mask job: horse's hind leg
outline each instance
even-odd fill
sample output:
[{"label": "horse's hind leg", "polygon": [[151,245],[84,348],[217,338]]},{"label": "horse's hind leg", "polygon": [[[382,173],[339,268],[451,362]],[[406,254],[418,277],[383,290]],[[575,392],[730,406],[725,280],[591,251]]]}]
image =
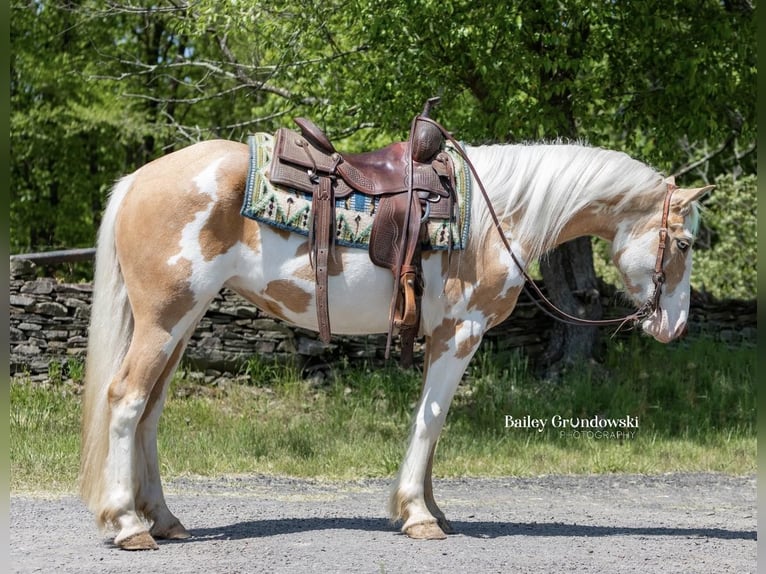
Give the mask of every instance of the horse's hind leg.
[{"label": "horse's hind leg", "polygon": [[136,468],[139,473],[139,485],[136,495],[136,507],[139,512],[153,523],[149,533],[156,539],[182,539],[189,538],[190,534],[168,508],[165,500],[160,477],[157,444],[157,430],[169,385],[188,341],[188,335],[177,346],[160,378],[153,388],[147,405],[136,432],[137,454],[137,463]]},{"label": "horse's hind leg", "polygon": [[108,486],[101,512],[101,522],[114,524],[120,530],[114,540],[120,548],[133,550],[158,548],[148,529],[143,517],[154,521],[158,533],[163,537],[181,537],[189,535],[178,520],[168,510],[161,490],[156,452],[156,427],[166,392],[166,384],[175,369],[185,346],[185,341],[171,335],[158,325],[137,323],[129,350],[118,372],[109,386],[108,397],[111,416],[109,427],[109,445],[104,480]]}]

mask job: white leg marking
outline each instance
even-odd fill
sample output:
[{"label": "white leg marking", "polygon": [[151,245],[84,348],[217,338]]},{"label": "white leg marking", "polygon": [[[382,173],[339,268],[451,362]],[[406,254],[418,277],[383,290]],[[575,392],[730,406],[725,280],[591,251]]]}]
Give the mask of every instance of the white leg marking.
[{"label": "white leg marking", "polygon": [[154,404],[152,412],[142,421],[137,431],[137,440],[139,451],[138,456],[142,459],[137,466],[143,471],[139,477],[140,482],[139,495],[145,511],[154,518],[155,523],[159,522],[164,523],[174,518],[168,508],[165,501],[161,483],[158,461],[157,440],[157,429],[160,416],[166,399],[168,383],[161,381],[156,384],[164,384],[161,396],[158,401]]},{"label": "white leg marking", "polygon": [[463,374],[478,345],[465,356],[457,358],[457,350],[460,342],[467,339],[474,333],[483,333],[482,324],[467,320],[461,325],[456,337],[447,342],[449,349],[428,367],[428,371],[423,391],[415,416],[415,421],[408,448],[398,478],[394,485],[394,491],[406,504],[406,520],[402,527],[403,531],[414,524],[437,521],[427,507],[424,496],[426,472],[431,448],[436,442],[443,427],[451,401]]},{"label": "white leg marking", "polygon": [[109,435],[109,453],[106,464],[106,483],[111,486],[107,492],[106,508],[118,509],[122,511],[117,517],[121,531],[115,541],[118,542],[138,532],[146,531],[146,526],[136,513],[134,497],[134,483],[137,479],[134,466],[136,461],[135,442],[136,427],[145,407],[145,399],[130,399],[126,398],[113,407]]}]

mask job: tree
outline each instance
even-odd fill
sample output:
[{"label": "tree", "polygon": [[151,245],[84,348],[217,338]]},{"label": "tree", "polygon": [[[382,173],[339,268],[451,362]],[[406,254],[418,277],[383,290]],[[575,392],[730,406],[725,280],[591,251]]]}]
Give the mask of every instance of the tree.
[{"label": "tree", "polygon": [[[459,138],[474,143],[508,143],[544,139],[574,139],[625,151],[663,171],[709,182],[722,173],[755,174],[755,7],[747,0],[592,3],[584,0],[481,3],[468,0],[368,0],[226,3],[204,0],[155,4],[142,0],[131,4],[52,1],[13,5],[13,169],[12,210],[24,223],[11,230],[20,245],[72,242],[62,223],[36,221],[31,206],[60,206],[61,191],[52,196],[52,188],[63,185],[77,208],[69,210],[87,232],[92,235],[107,183],[104,172],[119,173],[184,143],[212,137],[241,139],[254,130],[271,131],[298,115],[309,115],[351,151],[406,137],[411,119],[428,96],[442,95],[442,104],[435,113]],[[567,312],[593,318],[600,316],[590,241],[586,239],[563,246],[541,262],[542,275],[551,298]],[[560,325],[552,340],[548,359],[574,362],[597,352],[596,331]],[[61,172],[34,163],[36,157],[56,158],[68,168],[92,165],[91,174]]]}]

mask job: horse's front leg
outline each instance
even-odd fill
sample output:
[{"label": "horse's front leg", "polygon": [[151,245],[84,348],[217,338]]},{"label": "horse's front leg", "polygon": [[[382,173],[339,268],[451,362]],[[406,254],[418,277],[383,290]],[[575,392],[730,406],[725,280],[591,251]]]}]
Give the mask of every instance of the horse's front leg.
[{"label": "horse's front leg", "polygon": [[426,504],[431,513],[437,520],[437,524],[445,534],[451,534],[455,533],[454,529],[451,524],[447,519],[444,513],[437,504],[433,493],[432,476],[433,461],[436,445],[434,444],[430,452],[426,471],[426,475],[424,485],[424,495]]},{"label": "horse's front leg", "polygon": [[447,319],[426,340],[425,362],[426,368],[423,388],[417,408],[407,451],[392,492],[390,503],[391,519],[404,521],[400,530],[411,537],[421,539],[441,539],[446,537],[445,530],[452,531],[447,520],[434,501],[431,482],[431,471],[434,451],[455,391],[470,360],[481,342],[485,326],[471,320]]}]

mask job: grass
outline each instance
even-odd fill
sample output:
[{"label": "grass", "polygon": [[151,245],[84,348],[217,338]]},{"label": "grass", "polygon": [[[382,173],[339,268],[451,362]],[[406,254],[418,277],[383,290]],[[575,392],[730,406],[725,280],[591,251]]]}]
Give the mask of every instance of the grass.
[{"label": "grass", "polygon": [[[572,370],[558,383],[537,380],[517,354],[503,357],[486,350],[476,357],[452,404],[436,457],[435,476],[491,476],[630,472],[645,473],[712,471],[734,474],[752,474],[756,467],[756,431],[755,348],[728,348],[706,339],[661,346],[639,337],[612,342],[605,364],[597,369]],[[248,381],[271,381],[267,384],[231,383],[222,386],[201,384],[189,373],[177,374],[160,423],[159,444],[161,471],[165,480],[176,476],[257,473],[336,479],[394,476],[403,456],[409,431],[411,413],[420,392],[420,375],[392,367],[380,369],[341,369],[329,382],[319,385],[301,379],[297,369],[282,365],[266,365],[253,361],[248,368]],[[45,386],[18,380],[11,385],[11,491],[71,491],[75,489],[79,440],[79,384],[53,376]],[[549,426],[555,414],[563,418],[639,418],[633,437],[564,435]],[[527,415],[549,421],[545,432],[504,427],[506,414],[518,418]]]}]

